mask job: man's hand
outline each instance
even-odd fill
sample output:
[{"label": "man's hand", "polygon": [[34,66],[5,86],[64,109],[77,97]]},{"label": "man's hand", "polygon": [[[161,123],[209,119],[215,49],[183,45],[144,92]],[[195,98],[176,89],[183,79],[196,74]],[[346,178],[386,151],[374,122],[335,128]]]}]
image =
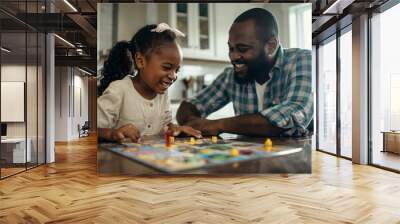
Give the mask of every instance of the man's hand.
[{"label": "man's hand", "polygon": [[121,143],[127,140],[127,139],[132,141],[133,142],[138,142],[138,141],[140,137],[140,133],[138,129],[133,125],[131,124],[127,124],[117,129],[113,129],[111,132],[111,141],[115,141]]},{"label": "man's hand", "polygon": [[166,131],[172,131],[172,133],[174,136],[178,136],[182,134],[189,136],[193,136],[197,138],[202,138],[201,131],[195,129],[189,126],[182,126],[176,125],[171,123],[171,124],[168,125]]},{"label": "man's hand", "polygon": [[178,122],[178,124],[183,125],[184,125],[188,122],[193,119],[200,118],[200,113],[193,104],[189,103],[190,102],[183,101],[179,107],[176,116],[176,118]]},{"label": "man's hand", "polygon": [[185,125],[201,131],[202,135],[205,136],[217,135],[223,132],[223,125],[221,121],[222,120],[209,120],[201,118],[196,118],[198,119],[195,119],[188,121]]},{"label": "man's hand", "polygon": [[182,133],[183,133],[189,136],[193,136],[197,138],[202,138],[202,134],[201,131],[195,129],[189,126],[178,126],[178,133],[173,133],[178,135]]}]

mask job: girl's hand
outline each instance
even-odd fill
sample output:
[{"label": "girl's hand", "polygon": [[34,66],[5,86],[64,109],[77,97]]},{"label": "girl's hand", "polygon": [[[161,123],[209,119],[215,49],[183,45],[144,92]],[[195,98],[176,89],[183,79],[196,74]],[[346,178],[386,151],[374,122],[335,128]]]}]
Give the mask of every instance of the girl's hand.
[{"label": "girl's hand", "polygon": [[111,141],[115,141],[121,143],[127,140],[129,141],[129,140],[133,142],[138,142],[138,141],[140,137],[140,133],[138,129],[133,125],[131,124],[127,124],[117,129],[113,129],[111,133]]},{"label": "girl's hand", "polygon": [[191,128],[193,127],[187,126],[177,126],[176,129],[177,131],[175,132],[174,130],[174,135],[176,136],[182,133],[183,133],[189,136],[193,136],[197,138],[202,138],[201,132],[198,130]]}]

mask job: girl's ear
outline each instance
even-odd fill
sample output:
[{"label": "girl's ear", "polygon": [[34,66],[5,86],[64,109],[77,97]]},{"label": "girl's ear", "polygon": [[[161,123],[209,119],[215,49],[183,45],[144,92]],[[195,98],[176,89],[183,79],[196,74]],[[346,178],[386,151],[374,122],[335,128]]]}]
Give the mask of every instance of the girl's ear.
[{"label": "girl's ear", "polygon": [[138,69],[143,69],[145,65],[145,57],[139,52],[137,53],[135,53],[135,62]]}]

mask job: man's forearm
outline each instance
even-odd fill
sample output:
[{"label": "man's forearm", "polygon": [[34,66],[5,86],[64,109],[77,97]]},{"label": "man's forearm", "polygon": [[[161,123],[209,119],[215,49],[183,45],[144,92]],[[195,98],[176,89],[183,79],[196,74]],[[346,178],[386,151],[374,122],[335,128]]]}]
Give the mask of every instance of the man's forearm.
[{"label": "man's forearm", "polygon": [[178,109],[176,117],[177,120],[179,125],[182,125],[195,118],[199,118],[200,117],[200,113],[193,104],[183,101]]},{"label": "man's forearm", "polygon": [[106,141],[110,141],[111,139],[112,129],[110,128],[98,128],[98,132],[97,130],[98,135],[98,139],[101,140]]},{"label": "man's forearm", "polygon": [[221,131],[231,133],[243,135],[262,136],[278,136],[285,130],[278,127],[273,126],[265,117],[260,114],[252,114],[250,115],[244,115],[228,118],[218,120],[221,126]]}]

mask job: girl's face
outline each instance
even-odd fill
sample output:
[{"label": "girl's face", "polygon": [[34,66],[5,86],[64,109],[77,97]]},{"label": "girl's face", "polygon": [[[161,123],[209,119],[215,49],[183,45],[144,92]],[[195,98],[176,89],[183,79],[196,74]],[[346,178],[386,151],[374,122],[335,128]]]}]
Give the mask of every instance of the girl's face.
[{"label": "girl's face", "polygon": [[177,78],[177,74],[179,70],[182,59],[182,53],[180,48],[176,42],[173,42],[164,44],[160,47],[145,57],[139,53],[136,56],[136,62],[138,67],[140,71],[140,78],[150,89],[156,93],[161,94],[165,93],[166,91],[173,83]]}]

